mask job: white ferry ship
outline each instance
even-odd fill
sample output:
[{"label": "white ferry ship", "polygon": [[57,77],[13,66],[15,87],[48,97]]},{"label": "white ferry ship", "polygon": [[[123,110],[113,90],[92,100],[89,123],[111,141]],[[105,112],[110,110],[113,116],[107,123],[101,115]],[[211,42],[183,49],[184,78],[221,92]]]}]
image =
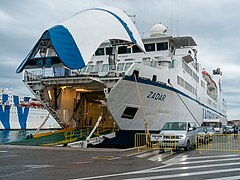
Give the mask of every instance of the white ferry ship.
[{"label": "white ferry ship", "polygon": [[49,113],[39,101],[34,98],[28,97],[20,97],[14,94],[10,91],[1,89],[0,92],[0,130],[32,130],[37,129],[41,126],[41,129],[59,129],[60,127],[56,121]]},{"label": "white ferry ship", "polygon": [[[99,126],[117,126],[116,140],[120,144],[124,142],[133,143],[133,133],[145,131],[158,131],[166,121],[196,121],[199,127],[205,119],[218,119],[225,125],[227,121],[226,110],[226,103],[223,97],[222,82],[222,73],[218,67],[212,73],[205,71],[199,62],[197,54],[196,43],[191,36],[175,37],[167,34],[167,29],[161,24],[154,25],[151,29],[150,36],[141,38],[135,26],[125,13],[119,9],[106,7],[89,9],[76,14],[62,23],[45,31],[41,37],[17,70],[18,74],[23,71],[23,80],[36,97],[40,100],[59,123],[64,127],[72,126],[80,128]],[[100,118],[101,122],[97,123]]]}]

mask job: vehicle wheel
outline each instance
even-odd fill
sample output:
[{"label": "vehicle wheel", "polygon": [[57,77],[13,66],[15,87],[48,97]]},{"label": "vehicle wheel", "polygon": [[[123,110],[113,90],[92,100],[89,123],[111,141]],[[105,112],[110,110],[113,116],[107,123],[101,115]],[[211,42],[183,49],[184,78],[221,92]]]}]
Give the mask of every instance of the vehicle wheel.
[{"label": "vehicle wheel", "polygon": [[184,147],[185,152],[186,151],[189,151],[191,148],[190,141],[188,139],[186,146],[187,147]]}]

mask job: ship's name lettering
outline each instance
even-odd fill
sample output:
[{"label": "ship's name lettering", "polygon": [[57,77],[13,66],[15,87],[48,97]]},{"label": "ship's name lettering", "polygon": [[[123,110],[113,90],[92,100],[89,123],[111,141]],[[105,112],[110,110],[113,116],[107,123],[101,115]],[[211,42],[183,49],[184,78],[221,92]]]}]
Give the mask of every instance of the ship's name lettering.
[{"label": "ship's name lettering", "polygon": [[155,100],[164,101],[166,97],[167,96],[156,92],[150,91],[148,95],[147,94],[147,98],[154,99]]}]

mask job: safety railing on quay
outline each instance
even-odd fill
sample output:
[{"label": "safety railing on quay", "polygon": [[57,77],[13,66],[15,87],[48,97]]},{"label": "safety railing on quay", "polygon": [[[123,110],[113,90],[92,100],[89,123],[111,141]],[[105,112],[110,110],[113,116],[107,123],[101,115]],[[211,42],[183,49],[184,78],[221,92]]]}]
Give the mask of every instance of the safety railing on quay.
[{"label": "safety railing on quay", "polygon": [[177,145],[176,135],[169,135],[151,134],[141,133],[137,133],[135,134],[134,143],[134,147],[138,149],[139,152],[142,149],[159,150],[169,150],[172,156],[174,150],[176,150],[176,143]]},{"label": "safety railing on quay", "polygon": [[220,151],[233,152],[237,152],[239,156],[240,154],[240,135],[238,134],[216,134],[210,135],[206,134],[206,135],[205,135],[200,134],[196,135],[196,150],[200,151],[200,152],[204,150],[213,151]]}]

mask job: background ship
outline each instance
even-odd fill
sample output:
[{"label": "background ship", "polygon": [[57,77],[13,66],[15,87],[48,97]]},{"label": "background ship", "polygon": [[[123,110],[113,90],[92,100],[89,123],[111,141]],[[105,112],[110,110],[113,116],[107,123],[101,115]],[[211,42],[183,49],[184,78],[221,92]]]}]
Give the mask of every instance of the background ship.
[{"label": "background ship", "polygon": [[57,129],[61,127],[58,124],[55,120],[38,100],[34,98],[28,97],[20,97],[14,94],[10,91],[1,89],[0,92],[0,130],[32,130],[37,129],[41,126],[41,129]]},{"label": "background ship", "polygon": [[[124,12],[115,8],[94,8],[80,12],[64,22],[45,31],[32,50],[16,71],[19,73],[24,71],[24,83],[43,104],[59,123],[63,127],[76,127],[82,129],[89,127],[104,126],[117,127],[118,129],[115,140],[117,144],[133,144],[133,135],[137,132],[142,132],[146,131],[157,132],[166,121],[196,121],[199,127],[205,119],[218,119],[221,124],[227,124],[226,103],[223,97],[222,86],[222,72],[218,69],[213,71],[213,76],[206,72],[198,62],[196,44],[193,38],[189,36],[175,37],[167,34],[167,30],[161,23],[153,26],[149,37],[141,38],[135,26]],[[79,30],[78,26],[84,27]]]}]

